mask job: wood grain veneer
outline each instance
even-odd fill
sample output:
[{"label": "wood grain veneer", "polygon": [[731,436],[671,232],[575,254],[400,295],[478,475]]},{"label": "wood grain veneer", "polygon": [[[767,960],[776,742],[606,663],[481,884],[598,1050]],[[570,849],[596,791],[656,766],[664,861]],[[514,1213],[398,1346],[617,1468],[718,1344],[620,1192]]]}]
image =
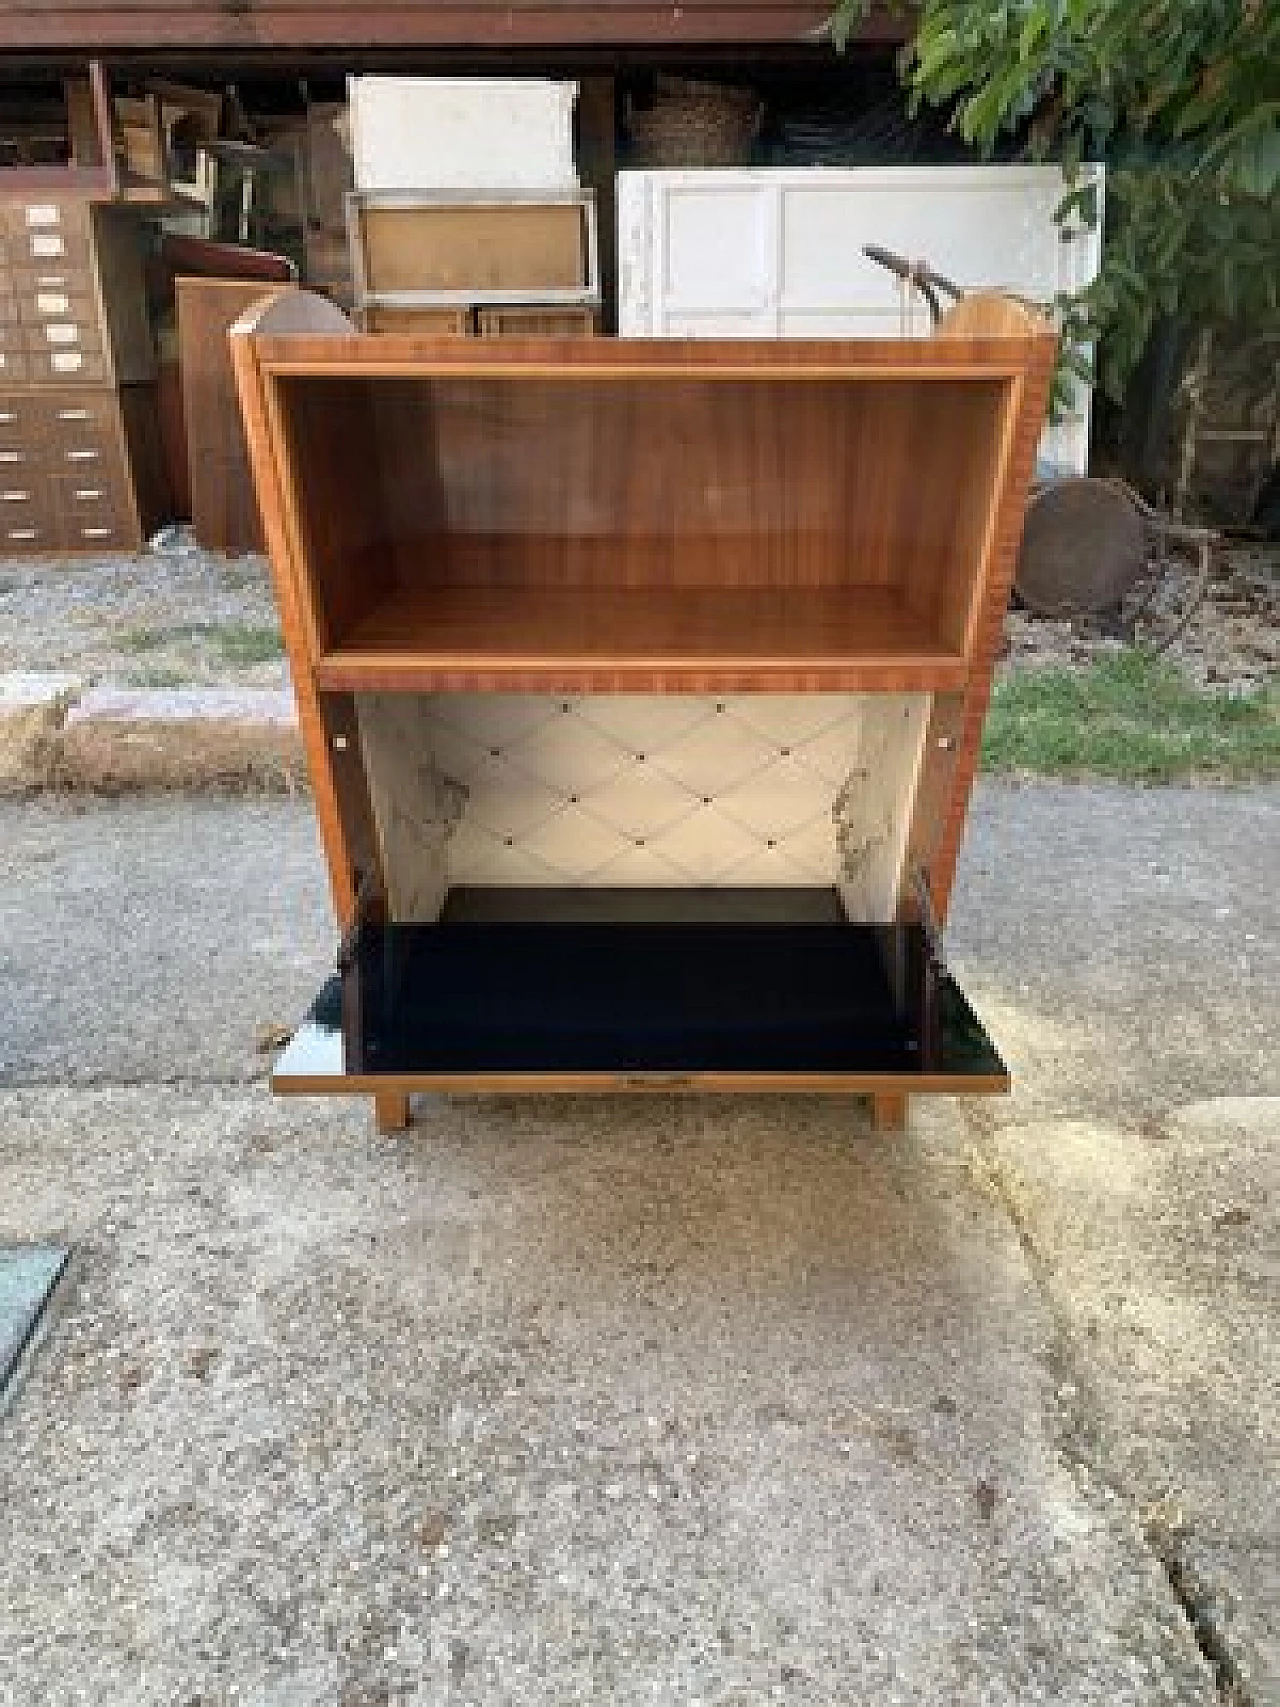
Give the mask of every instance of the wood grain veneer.
[{"label": "wood grain veneer", "polygon": [[197,541],[206,548],[232,555],[262,549],[262,529],[255,502],[242,421],[237,404],[227,341],[228,330],[246,309],[288,287],[257,280],[181,276],[175,282],[192,527]]},{"label": "wood grain veneer", "polygon": [[[945,918],[1056,345],[1049,325],[1014,303],[971,302],[931,340],[760,343],[357,336],[333,307],[301,293],[246,318],[232,333],[235,369],[339,919],[352,920],[358,883],[384,887],[381,846],[355,736],[354,692],[696,692],[917,691],[934,695],[921,756],[903,792],[899,918],[913,915],[910,868],[926,871],[937,916]],[[375,1090],[398,1121],[414,1089],[616,1088],[619,1077],[448,1073],[282,1078],[280,1090]],[[1007,1080],[873,1074],[694,1075],[679,1083],[709,1089],[811,1088],[872,1093],[883,1122],[897,1124],[906,1091],[1006,1089]]]},{"label": "wood grain veneer", "polygon": [[404,691],[502,690],[688,692],[766,688],[778,691],[958,689],[967,675],[964,660],[929,633],[898,590],[873,586],[806,588],[802,596],[785,587],[626,585],[493,585],[449,582],[442,585],[398,585],[315,663],[316,679],[326,689]]}]

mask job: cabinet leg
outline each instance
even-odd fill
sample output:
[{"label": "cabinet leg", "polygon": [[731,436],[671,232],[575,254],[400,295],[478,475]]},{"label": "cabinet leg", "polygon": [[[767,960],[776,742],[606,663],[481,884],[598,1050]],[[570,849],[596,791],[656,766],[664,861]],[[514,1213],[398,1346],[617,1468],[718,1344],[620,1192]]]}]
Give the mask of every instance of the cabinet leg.
[{"label": "cabinet leg", "polygon": [[908,1109],[908,1096],[906,1092],[886,1092],[872,1095],[872,1128],[878,1132],[901,1132],[906,1128]]},{"label": "cabinet leg", "polygon": [[377,1128],[380,1133],[391,1133],[406,1130],[410,1125],[410,1100],[408,1094],[392,1091],[375,1091],[375,1111]]}]

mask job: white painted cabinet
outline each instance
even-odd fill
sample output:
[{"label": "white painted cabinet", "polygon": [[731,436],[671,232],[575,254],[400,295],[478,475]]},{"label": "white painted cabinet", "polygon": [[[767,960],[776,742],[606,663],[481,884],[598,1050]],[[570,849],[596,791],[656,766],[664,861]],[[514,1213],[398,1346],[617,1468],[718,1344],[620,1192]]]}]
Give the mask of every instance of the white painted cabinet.
[{"label": "white painted cabinet", "polygon": [[[1062,233],[1053,218],[1066,187],[1057,167],[997,166],[753,169],[621,173],[618,180],[619,327],[621,335],[643,337],[878,337],[928,333],[928,312],[917,295],[906,296],[896,279],[861,252],[871,242],[930,264],[962,286],[999,286],[1048,304],[1061,292],[1079,290],[1096,275],[1100,260],[1101,228]],[[1082,474],[1087,466],[1090,396],[1081,386],[1066,417],[1046,430],[1042,458]],[[1087,170],[1102,190],[1102,167]]]},{"label": "white painted cabinet", "polygon": [[369,75],[348,77],[355,187],[359,190],[560,190],[577,188],[573,149],[573,116],[579,87],[575,82],[512,78],[496,79],[379,76]]}]

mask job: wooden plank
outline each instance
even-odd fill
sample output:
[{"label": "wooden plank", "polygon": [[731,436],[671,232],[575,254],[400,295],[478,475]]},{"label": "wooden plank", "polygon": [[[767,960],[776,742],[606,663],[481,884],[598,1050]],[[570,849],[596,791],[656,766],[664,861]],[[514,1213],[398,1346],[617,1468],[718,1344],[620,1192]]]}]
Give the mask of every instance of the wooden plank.
[{"label": "wooden plank", "polygon": [[[348,49],[369,52],[392,47],[583,47],[717,44],[732,47],[819,43],[830,13],[829,6],[804,0],[743,0],[730,6],[722,0],[686,0],[680,7],[651,0],[605,0],[589,6],[578,0],[480,0],[480,4],[436,3],[432,0],[397,0],[354,9],[344,0],[223,0],[178,7],[164,0],[12,0],[0,14],[0,50],[107,54],[132,50],[231,51]],[[910,18],[888,4],[875,7],[857,33],[863,42],[900,43],[910,35]]]},{"label": "wooden plank", "polygon": [[257,358],[265,370],[280,374],[367,373],[371,375],[501,375],[504,381],[522,378],[607,378],[641,373],[656,379],[705,376],[710,381],[758,380],[761,368],[795,379],[907,378],[923,381],[973,380],[1010,381],[1020,378],[1033,354],[1043,348],[1051,363],[1057,343],[1051,331],[1014,337],[837,340],[609,339],[573,347],[554,340],[531,338],[506,341],[499,350],[483,344],[462,347],[419,336],[356,340],[319,333],[280,337],[265,332],[257,339]]},{"label": "wooden plank", "polygon": [[410,1124],[410,1100],[408,1094],[383,1090],[375,1093],[375,1116],[378,1130],[383,1133],[391,1133],[406,1130]]},{"label": "wooden plank", "polygon": [[[348,324],[340,311],[309,293],[295,292],[276,299],[237,320],[230,335],[233,368],[269,558],[334,905],[339,922],[345,928],[354,912],[358,873],[361,869],[360,815],[351,802],[359,800],[364,778],[350,775],[356,763],[356,727],[348,700],[322,702],[313,674],[313,650],[300,583],[298,527],[278,461],[266,379],[256,359],[251,338],[259,328],[333,331]],[[346,724],[330,725],[346,713]]]},{"label": "wooden plank", "polygon": [[180,363],[188,449],[192,524],[196,539],[205,548],[233,555],[262,549],[262,533],[231,364],[228,334],[230,326],[252,305],[272,298],[282,288],[256,280],[179,277],[176,282]]},{"label": "wooden plank", "polygon": [[476,310],[476,330],[480,337],[536,336],[581,337],[595,336],[599,330],[600,311],[593,307],[556,307],[539,304],[513,304],[504,306],[486,306]]},{"label": "wooden plank", "polygon": [[787,1092],[869,1096],[904,1100],[909,1095],[940,1094],[1007,1094],[1011,1086],[1007,1075],[772,1073],[587,1073],[561,1074],[470,1072],[466,1073],[349,1074],[345,1075],[273,1073],[270,1087],[278,1094],[314,1095],[385,1094],[409,1096],[422,1093],[507,1094],[709,1092],[719,1094],[753,1094]]},{"label": "wooden plank", "polygon": [[948,691],[964,684],[964,659],[943,649],[895,595],[883,588],[806,588],[801,598],[788,588],[553,586],[542,580],[525,587],[503,585],[500,598],[485,582],[397,590],[356,624],[339,646],[320,654],[316,678],[327,689],[415,692],[472,690],[621,691],[863,690]]},{"label": "wooden plank", "polygon": [[900,1132],[906,1128],[908,1110],[908,1095],[902,1091],[876,1093],[872,1098],[872,1128],[879,1132]]}]

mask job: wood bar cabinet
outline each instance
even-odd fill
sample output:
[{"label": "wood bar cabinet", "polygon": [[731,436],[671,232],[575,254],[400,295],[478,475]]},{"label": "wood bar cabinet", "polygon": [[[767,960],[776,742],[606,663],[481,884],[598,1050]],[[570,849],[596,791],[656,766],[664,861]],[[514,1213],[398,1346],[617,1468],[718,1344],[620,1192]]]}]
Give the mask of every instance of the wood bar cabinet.
[{"label": "wood bar cabinet", "polygon": [[911,1094],[1006,1090],[1006,1068],[945,964],[941,939],[1056,344],[1049,325],[1010,301],[970,297],[930,340],[771,343],[361,336],[324,300],[299,293],[249,311],[232,331],[233,359],[338,918],[337,967],[273,1071],[277,1091],[371,1093],[384,1127],[405,1124],[410,1093],[432,1090],[833,1090],[871,1095],[878,1125],[900,1125]]}]

